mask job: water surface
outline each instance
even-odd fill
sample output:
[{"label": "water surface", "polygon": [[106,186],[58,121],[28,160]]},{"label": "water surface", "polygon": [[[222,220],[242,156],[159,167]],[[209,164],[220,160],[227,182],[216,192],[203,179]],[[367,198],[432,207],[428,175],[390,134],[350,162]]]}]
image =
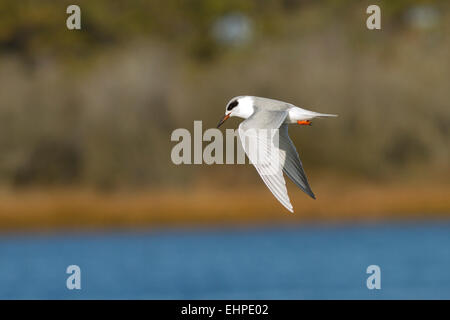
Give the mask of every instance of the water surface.
[{"label": "water surface", "polygon": [[[175,230],[144,232],[124,232],[45,235],[33,234],[0,236],[0,299],[347,299],[351,298],[362,299],[450,299],[450,222],[438,223],[390,224],[378,225],[277,227],[245,229]],[[66,285],[66,267],[74,264],[80,266],[82,290],[67,290]],[[378,265],[381,269],[381,290],[368,290],[366,286],[366,270],[369,265]]]}]

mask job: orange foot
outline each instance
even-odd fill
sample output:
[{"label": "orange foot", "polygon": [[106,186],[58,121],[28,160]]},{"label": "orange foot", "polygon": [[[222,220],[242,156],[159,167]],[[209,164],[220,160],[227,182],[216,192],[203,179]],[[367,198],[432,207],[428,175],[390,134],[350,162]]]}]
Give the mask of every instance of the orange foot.
[{"label": "orange foot", "polygon": [[311,121],[307,120],[299,120],[296,122],[300,125],[311,125]]}]

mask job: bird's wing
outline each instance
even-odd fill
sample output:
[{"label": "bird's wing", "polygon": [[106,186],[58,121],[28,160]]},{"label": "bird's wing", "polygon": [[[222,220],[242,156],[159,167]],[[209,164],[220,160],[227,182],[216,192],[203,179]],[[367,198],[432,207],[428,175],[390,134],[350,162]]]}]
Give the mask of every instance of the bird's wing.
[{"label": "bird's wing", "polygon": [[314,199],[316,198],[310,187],[300,159],[295,147],[288,134],[288,124],[282,124],[279,130],[279,143],[280,149],[285,151],[286,157],[284,164],[283,170],[286,174],[297,186]]},{"label": "bird's wing", "polygon": [[284,121],[288,113],[287,111],[272,111],[256,109],[253,115],[239,125],[239,136],[244,149],[250,161],[255,167],[257,171],[266,185],[281,204],[293,213],[293,208],[288,195],[285,182],[283,175],[283,168],[286,155],[285,151],[280,149],[278,145],[279,135],[279,128]]}]

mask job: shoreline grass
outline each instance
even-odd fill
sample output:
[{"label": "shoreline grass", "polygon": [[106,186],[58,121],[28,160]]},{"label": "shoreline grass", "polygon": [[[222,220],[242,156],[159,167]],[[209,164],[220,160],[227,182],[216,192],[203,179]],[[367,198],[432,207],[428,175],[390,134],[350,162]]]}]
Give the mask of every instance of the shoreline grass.
[{"label": "shoreline grass", "polygon": [[238,225],[299,224],[306,222],[323,222],[327,223],[433,219],[450,219],[450,186],[446,185],[409,184],[403,185],[363,184],[338,187],[326,183],[316,186],[317,200],[310,199],[299,190],[289,188],[295,212],[291,214],[281,206],[264,187],[236,189],[232,191],[212,190],[199,187],[188,190],[152,190],[136,192],[121,192],[106,194],[85,190],[50,190],[6,191],[0,192],[0,231],[28,231],[133,229],[145,228]]}]

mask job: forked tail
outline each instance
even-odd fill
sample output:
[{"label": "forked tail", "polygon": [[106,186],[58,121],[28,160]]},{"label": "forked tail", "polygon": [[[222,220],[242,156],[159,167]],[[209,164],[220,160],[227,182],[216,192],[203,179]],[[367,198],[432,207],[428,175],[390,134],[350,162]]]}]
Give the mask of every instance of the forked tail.
[{"label": "forked tail", "polygon": [[318,113],[317,112],[316,117],[338,117],[338,115],[336,114],[326,114]]}]

